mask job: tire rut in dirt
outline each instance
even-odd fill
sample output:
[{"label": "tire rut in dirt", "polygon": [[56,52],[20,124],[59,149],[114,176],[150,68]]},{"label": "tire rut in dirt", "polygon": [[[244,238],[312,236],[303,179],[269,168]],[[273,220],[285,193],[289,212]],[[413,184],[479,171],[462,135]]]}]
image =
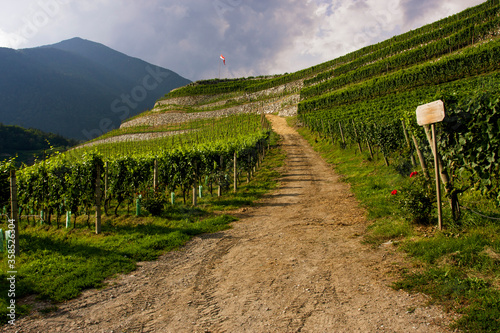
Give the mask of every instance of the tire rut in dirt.
[{"label": "tire rut in dirt", "polygon": [[219,241],[210,256],[200,268],[196,275],[194,283],[194,292],[192,305],[197,307],[197,311],[199,317],[196,321],[196,327],[206,331],[225,332],[221,329],[221,325],[226,319],[220,316],[221,310],[220,300],[214,296],[219,283],[219,278],[213,275],[212,272],[234,245],[238,242],[238,238],[227,236]]}]

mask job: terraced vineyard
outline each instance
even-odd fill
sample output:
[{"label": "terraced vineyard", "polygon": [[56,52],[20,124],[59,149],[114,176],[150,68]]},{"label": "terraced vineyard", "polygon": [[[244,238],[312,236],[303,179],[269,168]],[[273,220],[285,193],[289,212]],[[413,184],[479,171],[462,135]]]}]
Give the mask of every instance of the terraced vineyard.
[{"label": "terraced vineyard", "polygon": [[[187,211],[186,193],[201,184],[228,192],[234,174],[235,189],[242,178],[250,178],[261,161],[273,132],[264,114],[291,115],[311,143],[350,160],[361,159],[356,168],[368,165],[373,169],[365,174],[365,179],[376,173],[399,173],[403,191],[393,190],[392,194],[402,196],[397,211],[379,215],[374,228],[395,230],[387,240],[404,243],[409,252],[419,253],[421,248],[433,248],[426,239],[411,249],[411,232],[402,231],[408,223],[434,236],[432,211],[434,203],[431,172],[433,159],[428,128],[417,126],[415,111],[418,106],[440,99],[446,104],[446,119],[437,126],[442,168],[440,178],[445,187],[447,226],[462,233],[468,225],[494,227],[499,218],[500,194],[500,6],[499,0],[490,0],[480,5],[431,24],[321,64],[291,74],[235,79],[218,79],[199,81],[167,93],[152,109],[124,122],[120,128],[78,148],[17,171],[19,191],[19,215],[31,216],[41,214],[56,217],[58,227],[59,217],[71,210],[74,215],[92,216],[98,209],[100,198],[106,211],[118,216],[122,203],[132,203],[141,196],[151,203],[158,199],[157,193],[182,195]],[[425,277],[433,283],[454,284],[443,288],[456,307],[465,310],[461,328],[467,330],[494,330],[500,327],[497,314],[481,313],[481,308],[498,309],[498,257],[500,241],[494,237],[481,239],[481,246],[462,246],[453,239],[441,258],[426,259],[432,264],[442,260],[448,270],[441,275],[441,266]],[[306,178],[301,172],[298,153],[316,158],[299,138],[274,118],[284,136],[290,164],[297,164],[292,175],[283,178],[308,183],[306,190],[301,186],[280,189],[282,196],[311,196],[323,202],[298,203],[295,199],[268,200],[261,214],[273,214],[272,204],[278,204],[280,214],[290,214],[285,205],[293,205],[302,219],[309,219],[299,210],[308,210],[329,200],[320,193],[309,194],[317,188],[327,192],[326,185],[317,186],[308,178],[322,177],[309,173]],[[205,290],[193,289],[185,292],[195,298],[205,322],[194,325],[196,329],[221,329],[220,305],[207,304]],[[8,204],[9,199],[7,171],[13,168],[12,163],[5,162],[0,165],[0,206]],[[375,195],[386,206],[391,206],[391,193],[380,182],[374,181],[366,191]],[[301,313],[306,306],[296,306],[297,297],[293,302],[297,312],[288,315],[302,318],[300,322],[278,328],[300,330],[313,315]],[[224,257],[237,242],[231,239],[209,262],[213,265]],[[478,306],[469,298],[473,291],[488,293]],[[217,307],[217,323],[203,312]],[[482,217],[463,219],[465,209]],[[356,192],[359,180],[355,174],[349,177]],[[328,173],[326,166],[317,167],[330,180],[336,178]],[[200,279],[209,269],[201,266],[195,279]],[[360,225],[341,234],[350,239],[349,232],[360,232]],[[222,271],[213,274],[214,281],[224,281]],[[319,228],[321,224],[307,220],[307,227]],[[493,283],[482,281],[482,275],[493,276]],[[335,224],[328,232],[351,225]],[[491,209],[488,213],[475,211],[478,207]],[[461,294],[465,287],[472,290],[466,297]],[[275,228],[273,221],[266,221],[266,228]],[[343,199],[335,196],[338,210]],[[284,315],[288,308],[276,305]],[[187,312],[196,322],[197,318],[188,308]],[[201,284],[214,291],[206,280]],[[417,180],[406,180],[421,173]],[[268,239],[267,231],[262,231],[262,237]],[[166,205],[164,195],[159,206]],[[463,273],[468,268],[473,276]],[[265,244],[280,243],[276,239]],[[436,237],[449,238],[446,233]],[[313,276],[322,284],[321,277]]]}]

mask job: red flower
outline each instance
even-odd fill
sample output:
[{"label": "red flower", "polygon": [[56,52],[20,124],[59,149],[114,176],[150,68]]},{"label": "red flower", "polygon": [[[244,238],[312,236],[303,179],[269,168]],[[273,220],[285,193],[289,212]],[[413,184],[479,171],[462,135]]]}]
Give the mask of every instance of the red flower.
[{"label": "red flower", "polygon": [[410,174],[410,178],[412,178],[414,176],[418,175],[418,172],[413,172]]},{"label": "red flower", "polygon": [[397,190],[393,190],[391,193],[391,195],[396,195],[398,191]]}]

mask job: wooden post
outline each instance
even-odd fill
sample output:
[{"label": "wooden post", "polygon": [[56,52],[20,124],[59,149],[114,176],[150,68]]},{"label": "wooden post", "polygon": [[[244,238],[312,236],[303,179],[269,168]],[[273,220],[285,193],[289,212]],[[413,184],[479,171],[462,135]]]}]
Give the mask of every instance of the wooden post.
[{"label": "wooden post", "polygon": [[442,221],[442,217],[441,196],[441,191],[439,177],[439,165],[438,160],[439,156],[437,148],[437,144],[435,126],[434,122],[431,126],[433,142],[433,146],[435,165],[436,188],[437,199],[438,211],[438,226],[439,230],[442,230],[443,226]]},{"label": "wooden post", "polygon": [[358,146],[359,152],[362,153],[362,149],[360,139],[359,139],[355,125],[354,119],[352,119],[352,121],[354,132]]},{"label": "wooden post", "polygon": [[426,179],[428,179],[430,178],[428,172],[424,156],[423,155],[423,154],[419,148],[418,142],[414,135],[412,135],[412,138],[417,155],[419,159],[422,170]]},{"label": "wooden post", "polygon": [[372,160],[374,159],[373,151],[371,147],[371,145],[368,138],[366,138],[367,145],[369,150],[370,155]]},{"label": "wooden post", "polygon": [[154,171],[153,180],[154,192],[156,193],[158,186],[159,183],[158,178],[158,166],[157,159],[155,159],[154,162]]},{"label": "wooden post", "polygon": [[95,211],[96,209],[95,222],[96,234],[100,234],[101,232],[101,198],[100,177],[100,167],[98,164],[96,172],[95,193]]},{"label": "wooden post", "polygon": [[[441,169],[441,179],[444,183],[446,177],[446,183],[449,183],[449,180],[442,164],[438,151],[437,140],[436,136],[435,123],[443,121],[445,117],[444,103],[440,100],[434,102],[419,106],[416,111],[417,118],[417,122],[419,125],[424,127],[428,139],[433,151],[435,164],[435,172],[436,190],[438,210],[438,226],[441,231],[443,227],[442,220],[441,194],[440,183],[440,167]],[[428,125],[431,124],[432,138],[429,134]],[[447,190],[450,188],[446,185]],[[453,211],[453,204],[452,209]]]},{"label": "wooden post", "polygon": [[[449,177],[444,167],[444,164],[439,154],[437,156],[437,161],[439,166],[440,176],[441,180],[445,186],[445,188],[447,188],[450,181]],[[429,143],[432,149],[434,156],[436,156],[434,148],[434,139],[432,136],[432,129],[430,129],[430,131],[428,126],[423,126]]]},{"label": "wooden post", "polygon": [[108,185],[108,173],[109,167],[108,162],[105,162],[105,170],[104,187],[104,196],[105,200],[107,199]]},{"label": "wooden post", "polygon": [[197,204],[197,185],[197,166],[195,162],[194,169],[194,175],[193,192],[193,206],[196,206]]},{"label": "wooden post", "polygon": [[249,154],[247,158],[248,164],[247,162],[248,167],[247,172],[247,183],[249,183],[251,179],[251,168],[250,166],[251,158]]},{"label": "wooden post", "polygon": [[[18,214],[17,193],[16,174],[16,170],[10,170],[10,182],[11,204],[11,219],[15,228],[12,230],[14,233],[14,245],[15,255],[18,256],[19,254],[19,231]],[[9,246],[9,244],[6,245]]]},{"label": "wooden post", "polygon": [[237,154],[238,153],[234,152],[234,193],[238,192],[237,191],[238,186],[237,182],[238,178],[237,169]]},{"label": "wooden post", "polygon": [[410,148],[410,157],[412,165],[413,166],[415,167],[416,166],[416,162],[412,151],[411,148],[411,144],[409,138],[408,131],[407,133],[406,127],[403,119],[402,121],[402,125],[404,134],[407,144],[408,148]]},{"label": "wooden post", "polygon": [[[219,177],[218,192],[218,197],[221,197],[222,195],[222,188],[220,183],[221,181]],[[220,156],[220,170],[222,174],[223,166],[222,168],[223,162],[223,156]]]},{"label": "wooden post", "polygon": [[[385,165],[388,167],[389,167],[389,162],[385,152],[385,150],[383,146],[383,145],[379,145],[379,148],[382,153]],[[374,123],[374,127],[377,131],[379,130],[376,123]],[[378,143],[380,144],[380,142]]]},{"label": "wooden post", "polygon": [[389,166],[389,162],[387,157],[385,153],[383,151],[383,154],[384,162],[387,167]]},{"label": "wooden post", "polygon": [[[448,197],[453,218],[456,220],[460,217],[460,206],[458,196],[458,192],[453,189],[453,185],[447,172],[444,166],[444,164],[439,154],[438,153],[437,159],[441,181],[443,184]],[[434,141],[432,135],[431,130],[429,130],[428,126],[424,126],[424,127],[429,143],[430,144],[434,155]]]},{"label": "wooden post", "polygon": [[197,185],[197,181],[195,180],[192,190],[193,190],[193,206],[196,206],[197,204],[197,193],[196,189]]},{"label": "wooden post", "polygon": [[342,125],[341,127],[341,122],[339,122],[340,133],[341,135],[343,145],[345,148],[346,141],[345,143],[345,138],[343,132]]}]

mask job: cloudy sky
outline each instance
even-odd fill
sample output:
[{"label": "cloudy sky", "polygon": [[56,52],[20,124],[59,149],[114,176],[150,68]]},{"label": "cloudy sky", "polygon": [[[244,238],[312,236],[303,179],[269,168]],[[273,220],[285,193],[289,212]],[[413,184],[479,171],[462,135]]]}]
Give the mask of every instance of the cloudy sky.
[{"label": "cloudy sky", "polygon": [[466,8],[480,4],[484,0],[141,0],[18,0],[2,2],[0,14],[0,46],[18,49],[50,44],[74,37],[79,37],[101,43],[127,54],[170,69],[191,80],[213,78],[218,76],[221,52],[226,58],[226,66],[222,66],[221,77],[236,77],[293,72],[334,58],[461,11]]}]

